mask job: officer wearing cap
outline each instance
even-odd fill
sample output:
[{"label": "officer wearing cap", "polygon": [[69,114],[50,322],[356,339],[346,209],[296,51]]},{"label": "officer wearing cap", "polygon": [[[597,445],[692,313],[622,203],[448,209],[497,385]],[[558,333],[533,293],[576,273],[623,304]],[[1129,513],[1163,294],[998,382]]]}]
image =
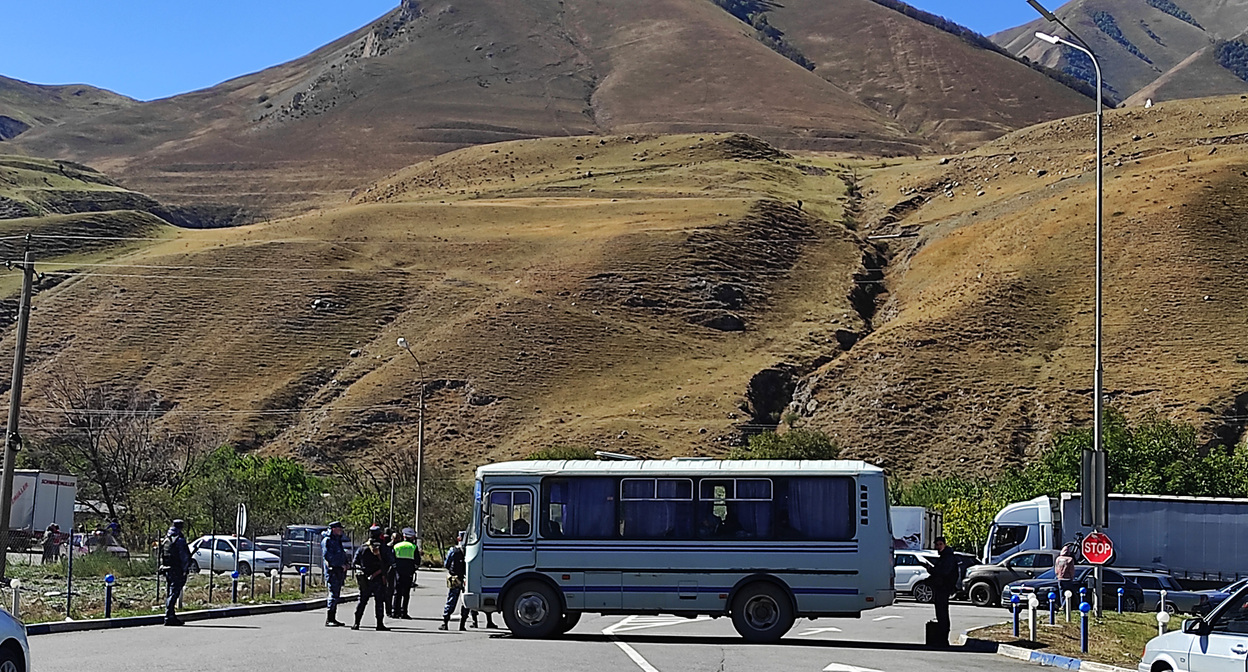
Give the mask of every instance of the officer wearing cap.
[{"label": "officer wearing cap", "polygon": [[403,528],[400,539],[392,548],[395,555],[395,583],[392,601],[392,617],[411,620],[408,610],[411,590],[419,559],[419,555],[415,540],[415,531],[411,528]]},{"label": "officer wearing cap", "polygon": [[377,631],[389,630],[384,624],[385,606],[388,595],[386,587],[387,574],[394,558],[389,548],[382,541],[383,529],[375,525],[369,529],[369,541],[357,549],[353,563],[355,567],[360,590],[358,603],[355,612],[355,621],[351,629],[358,630],[369,599],[373,599]]},{"label": "officer wearing cap", "polygon": [[350,561],[343,544],[343,524],[338,521],[330,522],[329,528],[322,533],[321,548],[324,576],[328,587],[326,627],[336,627],[346,625],[336,619],[337,607],[341,600],[341,591],[345,582]]},{"label": "officer wearing cap", "polygon": [[165,576],[167,583],[164,626],[181,626],[184,622],[176,617],[175,609],[187,580],[191,558],[189,547],[183,532],[184,520],[174,519],[160,547],[161,563],[159,571]]}]

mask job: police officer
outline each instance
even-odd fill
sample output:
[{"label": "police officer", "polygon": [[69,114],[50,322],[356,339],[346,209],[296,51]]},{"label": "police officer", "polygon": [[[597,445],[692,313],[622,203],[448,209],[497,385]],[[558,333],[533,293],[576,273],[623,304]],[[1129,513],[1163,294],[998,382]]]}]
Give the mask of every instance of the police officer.
[{"label": "police officer", "polygon": [[343,524],[338,521],[330,522],[329,528],[322,533],[321,548],[323,563],[323,573],[328,587],[326,627],[337,627],[346,625],[336,619],[337,608],[341,600],[341,593],[351,561],[343,546]]},{"label": "police officer", "polygon": [[355,620],[351,630],[358,630],[369,599],[374,599],[374,610],[377,630],[382,631],[390,630],[384,625],[385,603],[387,598],[386,579],[392,556],[382,541],[382,529],[375,525],[369,529],[369,540],[356,551],[353,563],[359,585],[359,602],[355,611]]},{"label": "police officer", "polygon": [[189,547],[183,532],[184,520],[174,519],[161,546],[161,564],[160,571],[166,578],[168,588],[165,609],[164,626],[180,626],[185,623],[176,617],[175,610],[186,582],[191,560]]},{"label": "police officer", "polygon": [[[447,551],[444,564],[448,572],[448,595],[443,615],[443,624],[438,628],[442,630],[448,630],[449,620],[465,587],[466,564],[465,553],[463,546],[465,539],[465,532],[458,532],[456,545]],[[460,612],[460,619],[459,630],[464,631],[470,611],[465,605]],[[479,627],[478,612],[474,610],[471,614],[474,628]],[[492,613],[487,611],[487,627],[492,629],[496,627],[492,620]]]},{"label": "police officer", "polygon": [[408,610],[411,589],[419,558],[418,550],[415,542],[415,531],[411,528],[403,528],[400,540],[394,545],[393,550],[395,557],[395,582],[392,601],[392,614],[394,618],[411,619]]}]

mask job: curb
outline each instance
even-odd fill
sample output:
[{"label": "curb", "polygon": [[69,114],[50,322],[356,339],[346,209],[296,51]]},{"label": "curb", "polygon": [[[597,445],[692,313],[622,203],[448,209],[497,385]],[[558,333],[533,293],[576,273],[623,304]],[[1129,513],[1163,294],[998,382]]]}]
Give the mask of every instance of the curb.
[{"label": "curb", "polygon": [[957,643],[962,646],[982,647],[986,650],[995,650],[996,654],[1016,660],[1051,667],[1088,672],[1136,672],[1135,670],[1106,664],[1032,650],[1027,648],[978,639],[970,637],[970,633],[983,628],[977,628],[960,633]]},{"label": "curb", "polygon": [[[295,602],[242,606],[181,612],[177,615],[184,622],[289,612],[308,611],[325,608],[326,598],[320,597]],[[38,635],[158,625],[163,625],[164,613],[144,616],[104,619],[91,619],[33,624],[26,626],[27,635]],[[341,602],[352,602],[358,600],[358,593],[341,596]]]}]

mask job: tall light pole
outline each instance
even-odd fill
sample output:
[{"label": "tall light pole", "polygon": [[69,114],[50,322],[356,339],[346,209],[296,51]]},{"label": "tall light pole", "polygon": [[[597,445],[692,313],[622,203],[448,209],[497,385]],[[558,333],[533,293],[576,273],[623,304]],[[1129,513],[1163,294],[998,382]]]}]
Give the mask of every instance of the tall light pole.
[{"label": "tall light pole", "polygon": [[423,449],[424,437],[425,379],[421,362],[412,351],[409,344],[405,338],[399,337],[397,341],[397,346],[408,352],[416,363],[420,379],[420,385],[418,409],[418,439],[414,529],[416,535],[418,548],[422,547],[423,537],[421,511],[423,492],[423,469],[424,453]]},{"label": "tall light pole", "polygon": [[[1083,524],[1097,530],[1108,525],[1108,494],[1106,484],[1106,463],[1103,442],[1103,367],[1102,363],[1103,203],[1103,133],[1102,74],[1099,63],[1089,45],[1054,14],[1042,6],[1038,0],[1027,0],[1029,4],[1047,20],[1064,28],[1079,44],[1054,35],[1036,32],[1036,38],[1053,45],[1061,44],[1084,53],[1092,61],[1096,76],[1096,194],[1095,217],[1095,297],[1094,316],[1095,326],[1094,349],[1094,431],[1092,452],[1083,456],[1081,499]],[[1098,565],[1095,569],[1095,606],[1097,618],[1102,615],[1102,568]]]}]

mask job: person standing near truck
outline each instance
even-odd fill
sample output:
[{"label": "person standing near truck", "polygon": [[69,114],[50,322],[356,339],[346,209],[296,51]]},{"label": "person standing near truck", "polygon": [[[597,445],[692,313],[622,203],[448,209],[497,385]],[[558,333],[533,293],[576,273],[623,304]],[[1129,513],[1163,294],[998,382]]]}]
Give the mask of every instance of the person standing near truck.
[{"label": "person standing near truck", "polygon": [[346,625],[336,619],[336,612],[341,599],[341,591],[346,579],[348,569],[350,564],[350,560],[343,546],[343,524],[338,521],[330,522],[329,528],[322,533],[321,547],[323,564],[323,573],[325,577],[328,589],[327,604],[327,617],[325,625],[329,627],[338,627]]},{"label": "person standing near truck", "polygon": [[411,619],[408,610],[411,590],[419,559],[418,550],[415,543],[415,531],[411,528],[403,528],[401,539],[394,545],[393,550],[395,557],[395,582],[391,609],[393,618]]},{"label": "person standing near truck", "polygon": [[937,627],[943,635],[937,635],[936,640],[947,646],[951,623],[949,613],[949,601],[956,588],[959,573],[957,561],[952,548],[948,547],[944,536],[935,538],[934,545],[939,555],[934,563],[925,561],[920,555],[920,561],[929,568],[930,582],[932,586]]}]

